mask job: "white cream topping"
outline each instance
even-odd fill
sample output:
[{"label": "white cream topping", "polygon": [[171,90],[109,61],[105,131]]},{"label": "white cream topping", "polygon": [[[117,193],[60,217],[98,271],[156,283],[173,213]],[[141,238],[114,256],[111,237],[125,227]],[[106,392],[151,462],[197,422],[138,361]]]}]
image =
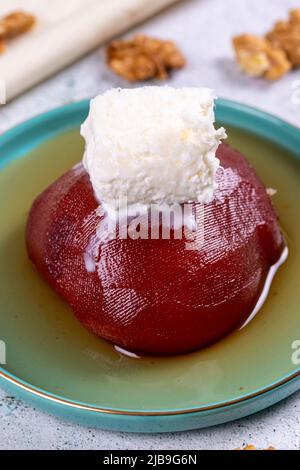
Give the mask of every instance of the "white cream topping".
[{"label": "white cream topping", "polygon": [[214,92],[206,88],[188,88],[154,87],[150,86],[132,89],[113,89],[91,100],[89,116],[81,127],[81,133],[86,142],[83,164],[89,175],[97,199],[109,213],[115,213],[121,204],[127,201],[129,211],[146,210],[153,204],[179,204],[195,201],[206,203],[211,201],[217,187],[216,180],[216,172],[219,166],[219,161],[216,156],[216,151],[222,139],[227,138],[224,128],[216,130],[214,126]]}]

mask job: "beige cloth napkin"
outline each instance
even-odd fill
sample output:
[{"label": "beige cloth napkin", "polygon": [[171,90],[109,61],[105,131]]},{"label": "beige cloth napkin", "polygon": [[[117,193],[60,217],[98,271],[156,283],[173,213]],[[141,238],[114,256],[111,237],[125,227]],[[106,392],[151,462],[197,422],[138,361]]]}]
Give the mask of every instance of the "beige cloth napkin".
[{"label": "beige cloth napkin", "polygon": [[0,16],[15,10],[23,10],[35,14],[39,22],[34,30],[9,43],[7,50],[0,58],[0,80],[6,84],[6,99],[9,100],[77,59],[81,56],[110,38],[124,31],[151,16],[177,0],[70,0],[66,1],[58,0],[0,0]]}]

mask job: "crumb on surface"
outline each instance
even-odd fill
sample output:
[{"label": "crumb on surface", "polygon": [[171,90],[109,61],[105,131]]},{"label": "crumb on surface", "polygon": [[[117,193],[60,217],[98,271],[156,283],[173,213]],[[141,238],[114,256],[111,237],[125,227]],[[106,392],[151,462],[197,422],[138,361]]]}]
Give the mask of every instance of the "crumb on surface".
[{"label": "crumb on surface", "polygon": [[277,190],[273,188],[267,188],[266,191],[267,194],[271,197],[275,196],[277,194]]},{"label": "crumb on surface", "polygon": [[[241,448],[237,448],[236,450],[249,451],[256,451],[261,449],[257,449],[256,446],[252,445],[253,444],[249,444],[247,445],[246,445]],[[270,451],[276,450],[276,448],[272,446],[267,447],[269,448],[263,449],[261,450]]]}]

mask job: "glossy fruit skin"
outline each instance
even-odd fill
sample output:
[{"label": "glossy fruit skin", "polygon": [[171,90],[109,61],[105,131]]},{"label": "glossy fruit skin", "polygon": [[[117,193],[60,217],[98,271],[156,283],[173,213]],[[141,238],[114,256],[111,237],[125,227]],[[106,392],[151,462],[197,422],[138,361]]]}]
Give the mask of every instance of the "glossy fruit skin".
[{"label": "glossy fruit skin", "polygon": [[181,239],[137,239],[98,241],[96,252],[97,268],[94,272],[87,272],[84,255],[102,217],[88,177],[83,167],[70,170],[41,194],[34,202],[30,212],[27,228],[27,245],[29,257],[46,280],[69,304],[80,321],[95,334],[127,349],[148,353],[173,354],[196,350],[221,338],[244,323],[252,312],[261,294],[270,267],[278,261],[284,248],[284,243],[277,217],[265,188],[242,154],[222,143],[217,152],[222,168],[217,172],[219,186],[213,202],[204,206],[204,242],[199,250],[187,250],[185,236]]}]

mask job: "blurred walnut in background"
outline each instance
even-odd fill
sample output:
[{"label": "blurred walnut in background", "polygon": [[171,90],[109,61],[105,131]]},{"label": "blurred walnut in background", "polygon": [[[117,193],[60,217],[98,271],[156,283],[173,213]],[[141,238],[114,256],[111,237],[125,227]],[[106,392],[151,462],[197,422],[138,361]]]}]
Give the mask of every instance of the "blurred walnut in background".
[{"label": "blurred walnut in background", "polygon": [[130,82],[137,81],[142,81],[154,78],[161,80],[167,79],[171,70],[183,68],[186,62],[184,57],[180,51],[172,41],[161,40],[152,38],[143,35],[139,35],[130,40],[117,40],[112,42],[107,49],[107,62],[109,66],[114,72]]},{"label": "blurred walnut in background", "polygon": [[36,21],[34,16],[25,12],[17,11],[0,18],[0,53],[5,52],[6,41],[14,38],[32,29]]},{"label": "blurred walnut in background", "polygon": [[288,21],[280,21],[276,23],[272,31],[263,38],[257,36],[246,34],[233,38],[233,43],[238,63],[243,71],[252,76],[263,77],[269,80],[275,80],[280,78],[293,68],[300,66],[300,9],[291,11]]},{"label": "blurred walnut in background", "polygon": [[283,50],[286,54],[293,67],[300,66],[300,10],[292,10],[288,21],[280,21],[275,24],[274,28],[266,37],[270,43],[270,44]]},{"label": "blurred walnut in background", "polygon": [[291,69],[291,65],[284,52],[280,48],[272,46],[266,39],[251,35],[246,34],[234,38],[233,42],[238,62],[242,70],[251,76],[263,77],[269,80],[276,80],[280,78],[284,75]]}]

